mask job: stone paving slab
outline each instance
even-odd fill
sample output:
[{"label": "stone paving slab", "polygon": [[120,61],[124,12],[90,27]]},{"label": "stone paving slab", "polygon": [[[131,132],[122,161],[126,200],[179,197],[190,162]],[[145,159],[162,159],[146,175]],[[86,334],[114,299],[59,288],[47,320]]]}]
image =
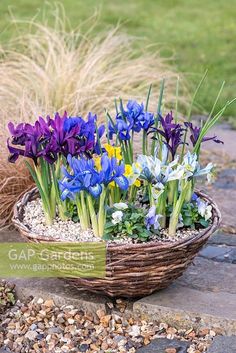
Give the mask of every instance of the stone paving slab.
[{"label": "stone paving slab", "polygon": [[216,337],[215,337],[212,344],[207,352],[208,353],[236,353],[236,336],[227,337],[223,336],[218,336]]},{"label": "stone paving slab", "polygon": [[222,215],[222,225],[223,229],[227,232],[236,233],[236,219],[235,215],[236,205],[236,169],[226,169],[228,170],[223,170],[219,173],[217,177],[217,181],[212,185],[203,187],[203,190],[212,197],[219,207]]},{"label": "stone paving slab", "polygon": [[23,301],[30,296],[34,297],[37,299],[41,298],[45,300],[49,298],[53,299],[54,303],[58,306],[65,305],[73,305],[80,308],[85,311],[88,311],[95,314],[97,310],[102,310],[106,311],[106,303],[109,301],[107,297],[103,296],[96,295],[83,290],[81,292],[62,279],[52,278],[19,278],[17,279],[11,279],[7,281],[11,282],[16,284],[16,292],[17,298]]},{"label": "stone paving slab", "polygon": [[227,124],[222,124],[216,125],[212,128],[210,132],[210,136],[218,135],[217,136],[218,138],[224,142],[224,145],[220,144],[220,145],[213,142],[211,142],[205,143],[201,146],[208,151],[217,152],[221,151],[221,153],[224,153],[230,156],[232,160],[236,160],[236,130],[232,129],[230,125],[226,123]]},{"label": "stone paving slab", "polygon": [[204,248],[204,249],[200,251],[199,255],[205,258],[219,262],[224,262],[236,264],[236,247],[224,246],[209,245]]},{"label": "stone paving slab", "polygon": [[196,257],[193,264],[187,268],[182,277],[175,282],[178,284],[198,290],[204,292],[204,291],[217,292],[227,292],[236,296],[236,265],[227,263],[217,262],[206,259],[200,257]]},{"label": "stone paving slab", "polygon": [[164,290],[157,292],[134,303],[133,308],[134,312],[144,318],[160,321],[163,321],[178,328],[188,328],[190,324],[195,329],[206,327],[216,328],[221,332],[228,335],[231,334],[236,334],[236,295],[225,292],[219,292],[217,293],[197,290],[183,286],[176,283]]},{"label": "stone paving slab", "polygon": [[16,230],[8,230],[6,231],[0,231],[0,243],[7,242],[24,242],[24,240]]},{"label": "stone paving slab", "polygon": [[209,189],[209,194],[214,200],[220,208],[220,209],[222,216],[222,225],[223,229],[227,232],[228,231],[236,233],[236,219],[235,215],[236,203],[236,189],[232,190],[233,189],[217,189],[213,187],[212,189]]},{"label": "stone paving slab", "polygon": [[[222,225],[225,231],[230,230],[230,232],[236,233],[236,219],[235,215],[236,205],[236,139],[236,130],[233,130],[229,124],[221,124],[215,126],[211,131],[211,135],[217,135],[220,140],[224,141],[224,144],[217,144],[213,142],[207,142],[202,145],[203,149],[211,156],[211,160],[215,163],[219,164],[223,164],[223,168],[218,175],[217,181],[211,188],[207,188],[207,192],[213,197],[216,202],[220,207],[223,218]],[[220,154],[220,161],[217,160]],[[234,168],[229,169],[229,165]]]},{"label": "stone paving slab", "polygon": [[236,247],[236,235],[234,234],[224,233],[219,231],[212,236],[211,237],[208,242],[208,244],[212,244],[223,245],[232,246]]},{"label": "stone paving slab", "polygon": [[190,345],[188,342],[172,339],[174,340],[172,340],[165,338],[159,338],[155,339],[148,345],[138,349],[136,353],[166,353],[168,349],[174,348],[175,352],[182,353],[187,353],[187,350]]}]

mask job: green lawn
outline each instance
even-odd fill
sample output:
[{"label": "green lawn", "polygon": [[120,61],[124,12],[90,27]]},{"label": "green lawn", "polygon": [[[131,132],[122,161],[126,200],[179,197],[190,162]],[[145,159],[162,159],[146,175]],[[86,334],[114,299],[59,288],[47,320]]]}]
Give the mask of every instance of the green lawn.
[{"label": "green lawn", "polygon": [[[73,26],[78,25],[81,19],[85,19],[93,14],[95,9],[100,9],[100,21],[99,28],[104,29],[121,21],[123,30],[133,35],[141,37],[137,45],[158,44],[147,50],[154,50],[161,47],[162,55],[168,57],[174,55],[173,64],[177,66],[178,70],[185,73],[191,85],[198,82],[205,69],[209,67],[209,77],[198,101],[199,105],[199,113],[204,110],[209,111],[222,81],[226,80],[226,87],[223,98],[227,100],[236,96],[236,43],[235,39],[236,27],[236,0],[121,0],[117,1],[107,0],[64,0],[63,3]],[[42,5],[42,0],[0,0],[0,29],[2,33],[2,40],[8,39],[14,32],[14,27],[9,26],[9,16],[8,5],[17,18],[28,18],[33,16]],[[227,112],[228,116],[236,116],[236,103]]]}]

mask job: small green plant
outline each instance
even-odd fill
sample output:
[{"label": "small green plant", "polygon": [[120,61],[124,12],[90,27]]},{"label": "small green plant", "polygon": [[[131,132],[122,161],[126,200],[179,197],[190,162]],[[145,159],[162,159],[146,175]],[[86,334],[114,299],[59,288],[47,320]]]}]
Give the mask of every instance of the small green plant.
[{"label": "small green plant", "polygon": [[127,236],[140,241],[147,241],[148,239],[153,233],[148,229],[143,226],[146,223],[147,211],[142,209],[130,204],[119,203],[107,209],[107,222],[105,227],[104,240],[111,240],[115,238],[113,237],[119,238],[119,237],[123,238]]},{"label": "small green plant", "polygon": [[204,227],[205,228],[209,226],[210,222],[207,216],[202,216],[199,212],[199,208],[198,208],[197,204],[191,203],[185,203],[183,206],[181,216],[182,214],[182,220],[183,226],[187,227],[196,228]]},{"label": "small green plant", "polygon": [[0,313],[4,312],[6,308],[10,307],[10,306],[15,304],[15,294],[14,290],[15,286],[12,284],[7,283],[7,282],[2,280],[1,282],[0,280]]}]

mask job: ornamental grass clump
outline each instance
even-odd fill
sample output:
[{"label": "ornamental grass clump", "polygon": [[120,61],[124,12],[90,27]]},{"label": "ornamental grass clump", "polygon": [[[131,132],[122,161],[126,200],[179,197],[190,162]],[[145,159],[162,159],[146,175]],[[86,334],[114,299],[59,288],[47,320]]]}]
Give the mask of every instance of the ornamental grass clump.
[{"label": "ornamental grass clump", "polygon": [[[61,117],[57,112],[54,117],[39,118],[34,124],[22,123],[15,126],[12,122],[8,125],[12,138],[8,140],[9,161],[14,163],[21,155],[29,159],[26,163],[39,191],[45,216],[45,221],[49,226],[57,216],[65,222],[69,219],[79,223],[82,230],[92,229],[95,236],[104,240],[131,239],[139,242],[151,240],[162,235],[162,230],[167,228],[170,238],[175,236],[177,229],[185,228],[199,229],[209,227],[212,216],[212,206],[195,194],[195,185],[198,178],[205,177],[210,181],[215,170],[212,162],[203,168],[200,164],[201,143],[212,140],[217,143],[224,143],[215,136],[208,136],[208,131],[218,121],[227,107],[235,101],[227,102],[216,114],[214,111],[219,95],[207,120],[199,126],[195,126],[191,121],[191,107],[186,121],[179,121],[177,111],[164,113],[162,99],[164,91],[164,81],[161,86],[156,112],[149,111],[149,101],[152,91],[150,86],[145,104],[130,99],[125,105],[122,99],[115,100],[114,114],[105,109],[105,124],[98,124],[97,116],[90,112],[86,119],[79,116],[69,116],[66,112]],[[142,149],[142,154],[137,153],[136,135]],[[201,85],[200,83],[195,93],[194,99]]]},{"label": "ornamental grass clump", "polygon": [[[100,21],[95,15],[83,22],[78,23],[78,27],[73,29],[61,4],[47,8],[46,16],[35,17],[28,21],[13,19],[14,37],[6,42],[1,41],[0,70],[1,81],[0,90],[0,144],[1,148],[0,161],[0,177],[3,182],[0,188],[1,199],[0,212],[0,229],[11,222],[13,205],[31,187],[33,183],[24,163],[19,162],[15,165],[8,165],[6,157],[5,137],[7,133],[6,127],[10,115],[15,123],[28,122],[33,123],[36,116],[41,115],[52,114],[57,111],[62,115],[66,109],[72,115],[80,114],[86,115],[89,110],[94,111],[98,114],[99,119],[103,117],[104,106],[109,107],[113,106],[113,97],[121,95],[125,99],[132,97],[144,99],[149,85],[154,80],[156,88],[164,77],[166,77],[166,87],[165,104],[169,105],[174,95],[176,78],[180,75],[170,64],[169,60],[161,58],[159,46],[153,53],[144,44],[138,49],[136,43],[140,40],[123,33],[121,28],[117,27],[104,29],[102,32],[97,30]],[[189,103],[186,87],[179,94],[181,104],[185,106]],[[153,102],[157,99],[154,93]]]}]

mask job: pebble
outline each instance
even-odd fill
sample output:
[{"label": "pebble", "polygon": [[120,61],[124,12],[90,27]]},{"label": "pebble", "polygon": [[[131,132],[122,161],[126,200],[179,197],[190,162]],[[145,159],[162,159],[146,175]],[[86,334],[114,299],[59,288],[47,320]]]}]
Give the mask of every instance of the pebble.
[{"label": "pebble", "polygon": [[39,327],[35,324],[32,324],[30,327],[30,330],[34,331]]},{"label": "pebble", "polygon": [[75,320],[71,318],[70,319],[69,317],[68,322],[70,325],[74,324]]},{"label": "pebble", "polygon": [[133,325],[129,331],[129,335],[135,337],[139,336],[140,334],[140,327],[137,325]]},{"label": "pebble", "polygon": [[51,300],[47,300],[44,302],[44,306],[49,307],[47,308],[52,308],[54,305],[54,301],[50,299]]},{"label": "pebble", "polygon": [[48,334],[50,335],[55,334],[59,334],[63,333],[63,330],[59,327],[50,327],[48,330]]},{"label": "pebble", "polygon": [[164,351],[167,353],[177,353],[177,350],[174,348],[168,348]]},{"label": "pebble", "polygon": [[35,340],[38,334],[36,331],[29,331],[25,334],[25,338],[26,338],[33,341],[34,340]]},{"label": "pebble", "polygon": [[42,298],[40,298],[37,300],[37,304],[39,304],[39,305],[45,302],[44,301]]}]

